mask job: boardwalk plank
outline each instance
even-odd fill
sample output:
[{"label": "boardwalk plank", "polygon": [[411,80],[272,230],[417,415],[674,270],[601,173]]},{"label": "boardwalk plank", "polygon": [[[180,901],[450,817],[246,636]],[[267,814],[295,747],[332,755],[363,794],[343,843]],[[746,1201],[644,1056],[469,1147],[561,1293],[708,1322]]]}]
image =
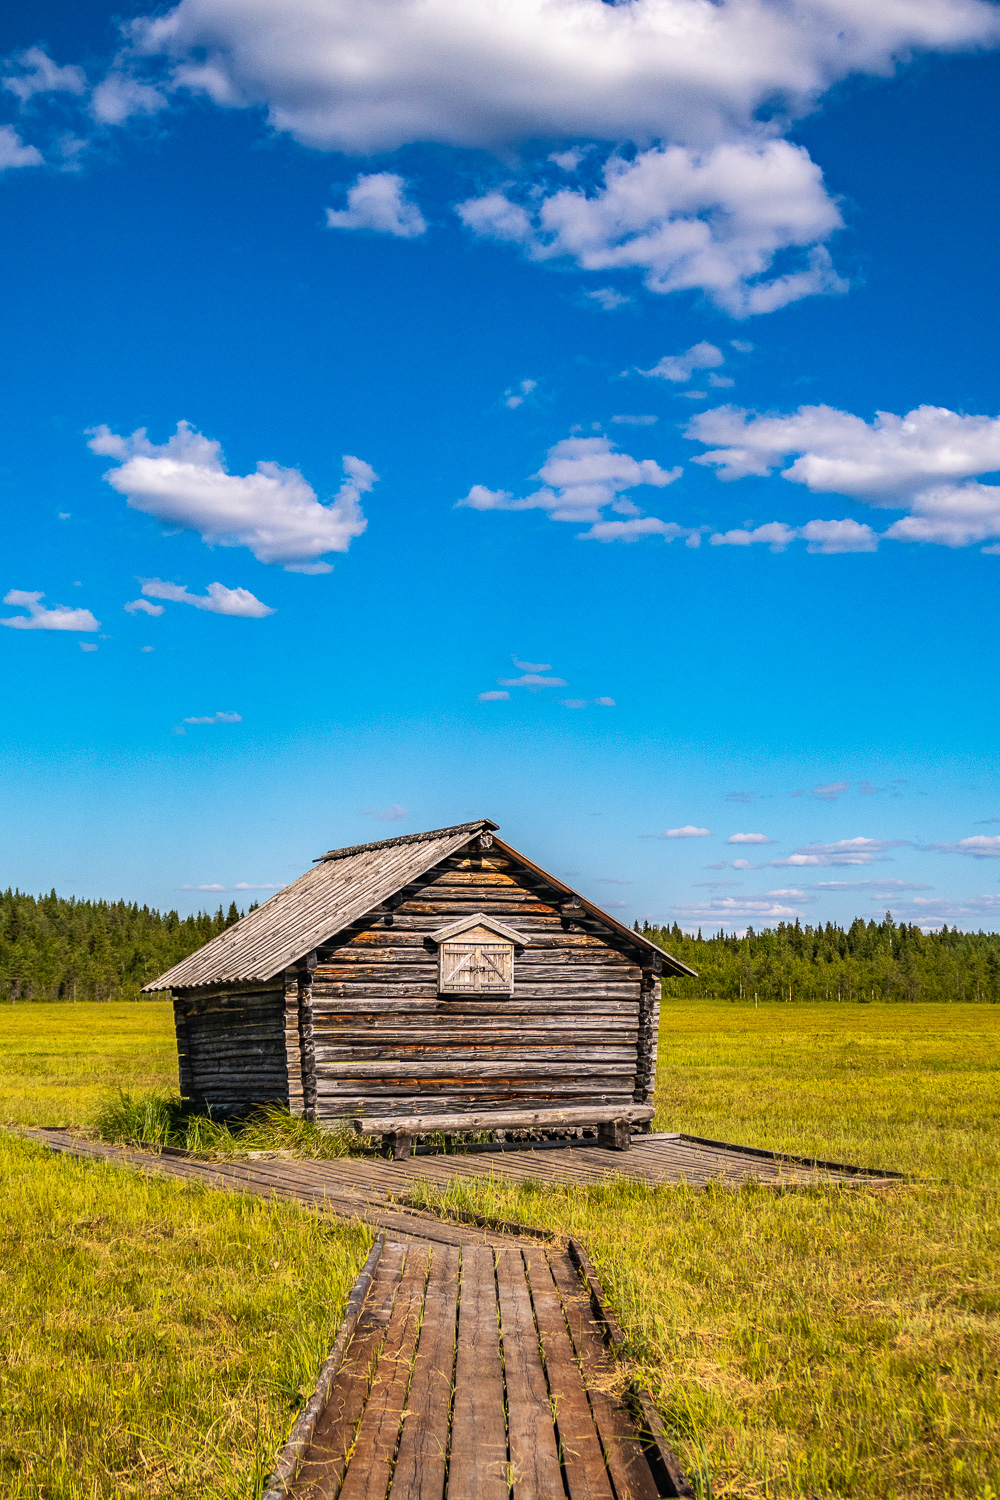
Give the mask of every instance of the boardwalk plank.
[{"label": "boardwalk plank", "polygon": [[397,1243],[389,1243],[384,1246],[377,1271],[355,1333],[336,1378],[329,1400],[318,1420],[310,1446],[300,1466],[290,1493],[294,1500],[335,1500],[364,1408],[389,1321],[405,1258],[405,1247]]},{"label": "boardwalk plank", "polygon": [[[604,1457],[580,1371],[576,1352],[570,1340],[562,1307],[553,1279],[549,1256],[544,1251],[528,1249],[524,1253],[533,1307],[545,1365],[545,1374],[556,1422],[559,1449],[570,1500],[615,1500],[604,1462]],[[552,1259],[564,1252],[552,1252]]]},{"label": "boardwalk plank", "polygon": [[418,1335],[420,1315],[423,1304],[430,1247],[425,1244],[408,1247],[403,1270],[369,1396],[358,1430],[341,1491],[341,1500],[385,1500],[389,1487]]},{"label": "boardwalk plank", "polygon": [[433,1248],[422,1323],[391,1490],[392,1500],[443,1500],[452,1398],[458,1298],[459,1253],[455,1247]]},{"label": "boardwalk plank", "polygon": [[508,1500],[507,1460],[508,1454],[504,1418],[504,1387],[499,1344],[499,1327],[493,1251],[485,1246],[464,1248],[461,1263],[461,1293],[455,1378],[455,1397],[448,1481],[448,1500]]},{"label": "boardwalk plank", "polygon": [[509,1448],[514,1500],[565,1500],[554,1428],[522,1257],[519,1249],[507,1248],[497,1251],[497,1278],[505,1379],[507,1394]]}]

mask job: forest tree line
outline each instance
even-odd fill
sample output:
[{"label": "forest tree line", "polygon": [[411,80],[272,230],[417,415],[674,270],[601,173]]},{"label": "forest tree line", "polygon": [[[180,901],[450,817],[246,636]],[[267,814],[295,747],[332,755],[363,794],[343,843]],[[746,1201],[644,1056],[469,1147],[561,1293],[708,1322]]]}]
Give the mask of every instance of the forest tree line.
[{"label": "forest tree line", "polygon": [[242,914],[233,902],[228,909],[181,918],[175,910],[164,913],[136,903],[76,900],[58,897],[55,892],[37,898],[9,889],[0,895],[0,999],[10,1002],[21,1000],[138,1000],[141,987],[239,919]]},{"label": "forest tree line", "polygon": [[882,922],[857,918],[847,929],[828,923],[815,926],[786,923],[757,932],[748,927],[744,936],[720,932],[709,937],[686,935],[676,923],[671,927],[635,923],[635,928],[697,972],[698,979],[665,978],[663,997],[688,995],[750,1002],[838,1001],[852,1003],[930,1001],[1000,1003],[1000,933],[964,932],[946,926],[929,934],[915,926],[895,922],[888,912]]}]

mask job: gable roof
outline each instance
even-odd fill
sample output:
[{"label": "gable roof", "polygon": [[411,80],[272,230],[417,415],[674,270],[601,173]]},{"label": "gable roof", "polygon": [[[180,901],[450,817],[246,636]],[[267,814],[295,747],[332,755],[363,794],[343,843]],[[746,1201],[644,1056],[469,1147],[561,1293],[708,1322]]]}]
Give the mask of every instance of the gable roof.
[{"label": "gable roof", "polygon": [[[495,831],[499,825],[486,818],[465,824],[328,851],[306,873],[143,988],[145,992],[239,982],[268,981],[462,848],[478,833]],[[493,843],[578,903],[636,947],[653,951],[669,972],[692,976],[693,972],[650,941],[610,916],[500,840]]]},{"label": "gable roof", "polygon": [[530,940],[503,922],[492,916],[480,912],[473,915],[459,918],[429,935],[431,941],[439,945],[449,939],[458,937],[462,934],[476,928],[486,928],[517,946],[527,947]]}]

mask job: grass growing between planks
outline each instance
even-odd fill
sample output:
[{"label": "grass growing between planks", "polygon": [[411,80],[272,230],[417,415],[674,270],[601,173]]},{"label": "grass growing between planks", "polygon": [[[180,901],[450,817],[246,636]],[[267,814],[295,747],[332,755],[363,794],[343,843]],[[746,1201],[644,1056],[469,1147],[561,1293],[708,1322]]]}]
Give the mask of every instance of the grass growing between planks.
[{"label": "grass growing between planks", "polygon": [[626,1332],[641,1378],[650,1386],[702,1497],[855,1497],[859,1500],[997,1500],[1000,1495],[1000,1147],[996,1127],[1000,1053],[1000,1008],[967,1006],[770,1006],[760,1011],[711,1001],[665,1005],[661,1030],[658,1127],[921,1174],[931,1181],[887,1189],[820,1187],[805,1190],[649,1188],[620,1182],[588,1189],[457,1179],[443,1197],[424,1191],[424,1200],[573,1233],[586,1243]]},{"label": "grass growing between planks", "polygon": [[334,1159],[360,1150],[363,1142],[348,1126],[326,1130],[313,1122],[292,1115],[285,1105],[263,1104],[244,1120],[230,1123],[187,1111],[179,1096],[165,1090],[136,1092],[120,1088],[116,1094],[102,1101],[92,1115],[95,1134],[112,1143],[136,1143],[177,1148],[214,1157],[244,1157],[251,1153],[281,1152],[302,1159]]},{"label": "grass growing between planks", "polygon": [[348,1293],[371,1242],[368,1230],[326,1222],[295,1206],[142,1176],[118,1167],[54,1156],[45,1149],[0,1133],[0,1487],[6,1500],[102,1500],[117,1497],[139,1500],[243,1500],[259,1494],[274,1458],[336,1335]]},{"label": "grass growing between planks", "polygon": [[171,1003],[159,1000],[108,1004],[31,1002],[0,1005],[0,1124],[59,1125],[87,1123],[102,1100],[119,1085],[139,1089],[160,1089],[176,1085],[177,1059]]}]

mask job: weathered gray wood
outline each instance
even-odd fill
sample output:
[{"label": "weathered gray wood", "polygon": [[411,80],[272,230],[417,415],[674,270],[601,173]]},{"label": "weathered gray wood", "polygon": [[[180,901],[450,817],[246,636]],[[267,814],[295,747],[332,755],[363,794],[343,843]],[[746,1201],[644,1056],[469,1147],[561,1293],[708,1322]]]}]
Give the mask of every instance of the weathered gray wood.
[{"label": "weathered gray wood", "polygon": [[622,1106],[559,1109],[553,1108],[513,1111],[505,1110],[448,1114],[436,1116],[432,1114],[401,1117],[359,1117],[353,1122],[356,1130],[363,1134],[382,1134],[393,1131],[415,1134],[441,1130],[459,1132],[491,1128],[504,1129],[529,1128],[533,1126],[552,1128],[602,1123],[606,1120],[623,1119],[637,1124],[652,1118],[654,1111],[651,1106],[622,1105]]},{"label": "weathered gray wood", "polygon": [[538,1340],[520,1251],[512,1248],[497,1251],[497,1283],[508,1414],[508,1439],[514,1500],[564,1500],[565,1495],[552,1422],[538,1419],[548,1408],[548,1395],[539,1357]]},{"label": "weathered gray wood", "polygon": [[[462,1250],[461,1291],[455,1377],[455,1395],[450,1458],[451,1474],[461,1477],[461,1500],[508,1500],[507,1446],[504,1422],[504,1388],[500,1354],[493,1251],[481,1246]],[[453,1500],[459,1500],[458,1486]]]}]

